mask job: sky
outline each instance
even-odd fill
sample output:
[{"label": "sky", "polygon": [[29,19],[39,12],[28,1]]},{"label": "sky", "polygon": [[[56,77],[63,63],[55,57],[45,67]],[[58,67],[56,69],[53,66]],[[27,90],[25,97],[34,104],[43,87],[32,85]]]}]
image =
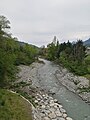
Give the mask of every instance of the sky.
[{"label": "sky", "polygon": [[89,38],[90,36],[90,0],[0,0],[0,15],[2,15],[4,16],[10,21],[11,25],[11,29],[10,31],[14,37],[17,37],[19,41],[22,41],[39,46],[40,48],[40,46],[49,44],[53,40],[54,36],[57,36],[57,38],[60,42],[67,42],[68,40],[73,41],[79,39],[80,39],[84,40]]}]

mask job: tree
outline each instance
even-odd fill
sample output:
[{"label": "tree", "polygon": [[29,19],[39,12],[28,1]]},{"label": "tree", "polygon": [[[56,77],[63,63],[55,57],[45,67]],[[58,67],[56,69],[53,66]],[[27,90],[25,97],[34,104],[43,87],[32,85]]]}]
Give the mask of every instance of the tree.
[{"label": "tree", "polygon": [[0,16],[0,37],[4,35],[7,36],[8,36],[10,35],[6,33],[8,32],[5,32],[6,29],[10,29],[10,23],[9,19],[8,21],[6,17],[2,16]]},{"label": "tree", "polygon": [[37,55],[38,48],[34,46],[24,43],[20,42],[18,42],[16,38],[12,38],[12,36],[9,36],[7,32],[6,33],[6,29],[9,29],[10,27],[10,23],[8,19],[7,21],[7,18],[3,16],[0,16],[0,87],[4,87],[10,85],[10,84],[14,79],[15,81],[15,76],[17,72],[17,65],[24,64],[30,64],[35,60],[35,56]]},{"label": "tree", "polygon": [[0,30],[3,30],[11,28],[10,27],[9,23],[10,25],[10,23],[9,19],[8,21],[6,17],[2,16],[0,16]]},{"label": "tree", "polygon": [[54,43],[53,42],[47,46],[48,51],[47,49],[47,55],[49,60],[54,60],[56,56],[56,47]]},{"label": "tree", "polygon": [[53,60],[57,58],[59,58],[59,42],[56,37],[55,35],[54,38],[52,42],[53,43],[48,44],[47,47],[47,56],[49,60]]},{"label": "tree", "polygon": [[0,87],[6,87],[4,86],[9,85],[10,81],[14,79],[15,77],[15,73],[16,69],[14,68],[16,68],[14,64],[15,62],[15,58],[14,54],[9,54],[11,53],[6,52],[2,49],[0,49]]},{"label": "tree", "polygon": [[76,44],[74,44],[73,49],[73,54],[74,60],[75,60],[79,61],[77,62],[81,64],[83,61],[86,55],[86,51],[85,53],[86,49],[84,45],[83,47],[83,43],[82,40],[78,40]]}]

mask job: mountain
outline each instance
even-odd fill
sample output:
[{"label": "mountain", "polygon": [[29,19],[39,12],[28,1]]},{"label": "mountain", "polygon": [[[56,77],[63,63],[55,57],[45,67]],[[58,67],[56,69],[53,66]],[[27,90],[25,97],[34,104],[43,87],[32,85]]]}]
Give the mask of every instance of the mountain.
[{"label": "mountain", "polygon": [[84,45],[88,47],[90,46],[90,38],[82,43],[84,44]]}]

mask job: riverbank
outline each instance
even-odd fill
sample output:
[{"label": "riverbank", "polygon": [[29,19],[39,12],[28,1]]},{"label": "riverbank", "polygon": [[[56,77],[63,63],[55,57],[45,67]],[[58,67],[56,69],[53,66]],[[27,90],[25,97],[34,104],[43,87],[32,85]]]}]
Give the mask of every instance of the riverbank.
[{"label": "riverbank", "polygon": [[19,95],[12,93],[12,92],[5,89],[0,89],[0,120],[32,120],[32,116],[31,111],[32,113],[32,108],[30,104]]},{"label": "riverbank", "polygon": [[[33,120],[73,120],[72,118],[68,117],[67,113],[65,109],[63,107],[58,101],[59,100],[55,99],[47,94],[41,89],[37,87],[35,88],[32,87],[32,89],[36,89],[32,91],[34,92],[32,93],[30,93],[30,92],[31,88],[30,90],[31,84],[30,86],[26,86],[23,88],[19,88],[23,90],[23,92],[27,93],[29,96],[29,93],[32,97],[33,94],[34,97],[35,107],[32,108],[32,112]],[[31,83],[32,79],[31,76],[31,72],[34,70],[35,71],[35,69],[39,68],[44,65],[40,63],[34,63],[29,67],[30,66],[25,66],[23,65],[19,66],[20,71],[18,75],[19,79],[17,82],[18,83],[22,82]],[[35,72],[33,77],[35,79],[36,74]]]},{"label": "riverbank", "polygon": [[43,92],[39,91],[36,95],[35,100],[36,98],[35,102],[37,105],[38,106],[34,109],[33,110],[33,120],[74,120],[72,118],[68,117],[67,112],[66,111],[60,103],[59,104],[57,99],[55,99],[47,94],[46,94]]},{"label": "riverbank", "polygon": [[[57,65],[57,66],[59,69],[55,71],[54,75],[55,75],[57,79],[60,83],[60,84],[64,85],[67,89],[73,92],[82,98],[82,100],[83,100],[88,103],[90,104],[90,93],[89,80],[87,78],[79,76],[74,75],[74,74],[69,72],[66,68],[60,67],[62,66]],[[35,79],[39,78],[39,74],[37,69],[41,68],[41,67],[45,64],[41,63],[35,62],[37,63],[33,63],[30,67],[26,66],[19,66],[22,71],[22,72],[19,73],[19,76],[23,75],[22,76],[20,80],[22,81],[23,80],[24,82],[24,79],[28,81],[30,80],[28,79],[31,79],[33,80],[33,85],[36,86],[37,83],[37,87],[40,82],[40,81],[39,79],[35,81],[35,80],[32,79]],[[33,76],[29,75],[33,73],[34,75],[34,73],[37,74]]]},{"label": "riverbank", "polygon": [[[61,103],[63,107],[64,107],[67,112],[68,115],[75,120],[79,119],[80,120],[89,120],[90,118],[90,106],[81,100],[79,96],[74,93],[64,87],[59,80],[56,75],[60,69],[59,66],[56,65],[49,61],[44,60],[45,64],[42,64],[37,62],[32,64],[33,65],[28,66],[24,67],[26,66],[20,66],[20,69],[23,69],[21,73],[18,75],[20,75],[19,77],[23,76],[23,77],[22,81],[26,82],[24,81],[30,82],[30,79],[32,83],[32,87],[36,88],[37,90],[37,94],[39,90],[38,89],[40,89],[40,91],[43,91],[48,94],[48,95],[53,97],[53,99],[57,99],[59,103]],[[27,92],[31,92],[30,86],[26,86],[28,87],[24,89],[26,93]],[[34,93],[36,97],[37,96],[34,92],[34,90],[33,93]],[[31,93],[30,94],[31,96]]]},{"label": "riverbank", "polygon": [[83,100],[88,103],[90,104],[90,89],[89,80],[86,78],[81,76],[77,76],[72,73],[70,73],[67,69],[60,66],[59,67],[59,71],[58,69],[55,73],[55,75],[59,82],[63,85],[68,89],[81,97],[82,99]]}]

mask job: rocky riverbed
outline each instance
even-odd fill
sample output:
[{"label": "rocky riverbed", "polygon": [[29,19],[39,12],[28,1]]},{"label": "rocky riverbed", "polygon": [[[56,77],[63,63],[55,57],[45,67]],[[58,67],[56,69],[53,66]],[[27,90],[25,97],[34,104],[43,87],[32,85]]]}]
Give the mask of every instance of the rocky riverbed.
[{"label": "rocky riverbed", "polygon": [[[90,107],[81,100],[76,94],[81,95],[82,95],[81,97],[85,100],[89,102],[90,98],[90,93],[84,93],[80,93],[79,89],[78,88],[77,90],[78,86],[82,88],[82,86],[88,87],[88,81],[86,78],[74,76],[72,73],[70,73],[65,69],[52,63],[48,61],[44,61],[47,62],[44,64],[36,62],[29,66],[20,65],[19,67],[21,70],[18,76],[20,77],[19,82],[21,81],[29,83],[31,82],[33,87],[37,88],[37,92],[38,91],[35,98],[35,102],[39,104],[37,106],[33,111],[34,115],[34,119],[41,120],[66,120],[70,119],[71,120],[75,118],[75,120],[79,119],[80,120],[89,120],[90,116]],[[64,113],[63,113],[58,106],[62,106],[62,102],[65,109]],[[56,112],[54,112],[57,111],[57,109],[60,114],[60,116],[58,116]],[[57,108],[53,107],[58,103]],[[53,112],[53,118],[50,117],[50,114],[51,116]],[[45,93],[41,93],[43,89]],[[26,91],[28,91],[29,87],[28,86]],[[38,89],[39,87],[40,91],[39,93]],[[56,100],[54,99],[58,99],[59,101],[59,102]],[[68,115],[72,117],[72,118],[66,116],[68,116]],[[52,109],[53,109],[53,111],[49,111]],[[47,110],[47,106],[49,106],[48,108]],[[82,109],[82,113],[80,110]],[[86,110],[83,109],[84,107]],[[63,109],[63,107],[60,108]],[[65,89],[67,88],[68,90]],[[73,92],[68,92],[71,91]],[[53,103],[52,105],[50,104]],[[67,114],[64,116],[63,115]],[[84,96],[84,95],[85,94],[85,97]],[[87,98],[86,96],[87,94]],[[80,118],[79,116],[80,114]],[[84,81],[85,80],[87,81]],[[54,102],[51,102],[52,101]],[[67,113],[66,112],[67,110]],[[38,118],[39,116],[39,119]]]},{"label": "rocky riverbed", "polygon": [[[90,90],[89,85],[90,87],[89,82],[89,80],[84,77],[82,77],[74,75],[67,70],[66,68],[62,68],[61,66],[57,66],[59,67],[58,71],[57,69],[54,74],[59,82],[66,87],[66,88],[80,96],[84,101],[90,103],[90,92],[82,92],[82,90],[86,88],[87,89],[89,88]],[[33,84],[36,85],[40,83],[40,80],[34,80],[37,79],[39,76],[38,72],[37,68],[38,69],[44,65],[40,63],[33,63],[30,67],[21,65],[21,66],[18,67],[22,70],[21,71],[19,74],[19,77],[22,76],[20,80],[19,81],[25,80],[26,81],[30,81],[31,79],[33,80]],[[31,75],[32,73],[36,75],[33,76]]]},{"label": "rocky riverbed", "polygon": [[[49,95],[47,94],[39,88],[37,86],[36,88],[37,90],[35,92],[35,101],[34,99],[35,104],[37,104],[35,108],[33,105],[32,110],[32,112],[33,120],[73,120],[72,118],[68,116],[66,111],[61,104],[62,103],[59,103],[57,99],[55,99]],[[31,74],[32,70],[34,72],[37,68],[42,66],[44,64],[34,63],[30,66],[25,66],[23,65],[19,66],[20,71],[18,75],[19,79],[18,79],[17,83],[19,83],[23,81],[23,82],[30,83],[32,82]],[[26,92],[29,93],[29,88],[28,86],[23,89],[25,93]],[[35,76],[32,77],[35,79]]]},{"label": "rocky riverbed", "polygon": [[55,99],[47,94],[40,92],[38,94],[37,92],[35,99],[36,99],[35,102],[37,105],[37,107],[35,108],[33,108],[33,113],[32,111],[33,115],[33,120],[72,120],[72,118],[68,117],[68,116],[65,109],[63,107],[60,103],[58,103],[57,99]]},{"label": "rocky riverbed", "polygon": [[82,91],[85,89],[90,89],[89,86],[90,88],[89,81],[89,80],[84,77],[74,75],[71,73],[65,68],[59,67],[60,69],[55,72],[55,75],[56,77],[62,85],[63,85],[68,89],[73,92],[77,94],[86,102],[90,103],[90,92]]}]

